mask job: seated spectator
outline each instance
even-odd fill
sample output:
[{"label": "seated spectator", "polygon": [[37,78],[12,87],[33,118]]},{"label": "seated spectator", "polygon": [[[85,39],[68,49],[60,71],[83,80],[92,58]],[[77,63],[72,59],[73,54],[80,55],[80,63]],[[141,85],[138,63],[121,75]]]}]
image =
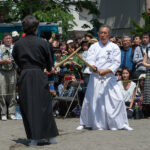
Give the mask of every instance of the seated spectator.
[{"label": "seated spectator", "polygon": [[143,99],[144,87],[144,83],[146,76],[145,74],[141,74],[137,83],[137,85],[135,95],[135,100],[134,101],[135,105],[135,109],[134,118],[136,119],[140,119],[144,117],[143,111],[142,108],[143,110],[142,105]]},{"label": "seated spectator", "polygon": [[145,74],[141,74],[137,83],[136,93],[135,94],[135,98],[140,100],[142,103],[143,99],[144,87],[144,83],[146,76]]},{"label": "seated spectator", "polygon": [[127,113],[128,118],[131,119],[133,118],[133,114],[134,110],[133,107],[135,94],[136,84],[134,82],[130,81],[131,74],[129,69],[128,68],[124,68],[122,71],[122,81],[119,81],[118,83],[120,87],[121,93],[122,93],[124,102],[125,102]]},{"label": "seated spectator", "polygon": [[115,75],[117,77],[117,81],[121,81],[122,79],[122,70],[120,69],[121,70],[118,69]]},{"label": "seated spectator", "polygon": [[59,96],[63,97],[62,96],[72,97],[73,96],[75,91],[74,87],[70,86],[70,83],[69,85],[70,81],[76,81],[75,75],[73,74],[69,75],[71,74],[66,73],[64,76],[63,83],[61,83],[58,87],[58,92]]},{"label": "seated spectator", "polygon": [[128,68],[132,71],[133,70],[133,66],[132,53],[131,42],[131,38],[128,36],[124,36],[122,39],[123,44],[123,48],[121,50],[121,63],[120,68],[122,68],[122,69],[127,67]]}]

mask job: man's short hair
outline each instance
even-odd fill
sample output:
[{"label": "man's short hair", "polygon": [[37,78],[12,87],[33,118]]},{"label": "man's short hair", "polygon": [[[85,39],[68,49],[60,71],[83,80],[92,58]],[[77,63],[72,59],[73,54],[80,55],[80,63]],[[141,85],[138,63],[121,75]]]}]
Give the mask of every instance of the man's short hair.
[{"label": "man's short hair", "polygon": [[127,35],[124,35],[122,38],[122,40],[126,38],[128,38],[131,42],[131,37]]},{"label": "man's short hair", "polygon": [[12,37],[10,33],[9,32],[5,32],[3,35],[3,39],[7,36],[11,36]]},{"label": "man's short hair", "polygon": [[39,23],[39,21],[33,16],[29,15],[25,17],[22,22],[23,32],[27,34],[35,34],[36,29],[37,30]]},{"label": "man's short hair", "polygon": [[145,31],[142,33],[142,37],[145,36],[149,36],[150,38],[150,36],[149,32]]},{"label": "man's short hair", "polygon": [[135,34],[133,37],[133,41],[136,37],[139,37],[141,40],[141,36],[139,34]]},{"label": "man's short hair", "polygon": [[105,27],[109,29],[109,33],[111,36],[111,30],[110,26],[106,25],[102,25],[102,27],[101,25],[98,31],[100,31],[100,29]]}]

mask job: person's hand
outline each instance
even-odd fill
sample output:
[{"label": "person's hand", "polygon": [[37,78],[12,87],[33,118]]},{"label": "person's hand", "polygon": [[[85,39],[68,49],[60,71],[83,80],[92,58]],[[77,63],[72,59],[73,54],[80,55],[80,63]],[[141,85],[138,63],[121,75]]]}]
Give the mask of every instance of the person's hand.
[{"label": "person's hand", "polygon": [[142,63],[143,65],[147,65],[147,63],[143,62]]},{"label": "person's hand", "polygon": [[127,106],[126,109],[131,109],[131,107],[129,106]]},{"label": "person's hand", "polygon": [[73,64],[72,61],[69,61],[64,64],[66,65],[72,65]]},{"label": "person's hand", "polygon": [[50,73],[46,70],[48,69],[44,69],[44,73],[46,73],[46,75],[50,75]]},{"label": "person's hand", "polygon": [[74,61],[71,62],[75,65],[78,65],[78,63]]},{"label": "person's hand", "polygon": [[138,62],[137,65],[138,66],[141,64],[143,64],[142,60],[141,62]]},{"label": "person's hand", "polygon": [[101,76],[104,76],[105,75],[105,71],[103,70],[98,70],[98,74]]},{"label": "person's hand", "polygon": [[3,62],[10,64],[12,63],[12,60],[10,59],[5,59],[5,61]]}]

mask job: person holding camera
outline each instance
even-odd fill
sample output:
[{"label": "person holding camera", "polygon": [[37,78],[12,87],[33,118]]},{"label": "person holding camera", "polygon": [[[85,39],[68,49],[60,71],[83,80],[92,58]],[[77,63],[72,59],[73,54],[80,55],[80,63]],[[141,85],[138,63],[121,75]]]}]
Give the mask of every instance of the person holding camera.
[{"label": "person holding camera", "polygon": [[4,33],[4,35],[3,40],[4,44],[0,46],[0,110],[1,120],[6,121],[7,119],[7,115],[8,113],[8,118],[14,120],[12,119],[16,119],[15,115],[16,105],[15,95],[16,83],[16,79],[14,65],[12,55],[12,48],[13,50],[12,41],[12,37],[10,33]]}]

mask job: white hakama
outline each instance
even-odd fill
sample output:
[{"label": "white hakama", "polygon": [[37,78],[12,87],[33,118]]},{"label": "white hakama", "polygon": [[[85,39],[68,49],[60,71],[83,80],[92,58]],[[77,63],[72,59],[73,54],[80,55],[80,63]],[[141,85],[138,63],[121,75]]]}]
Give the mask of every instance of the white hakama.
[{"label": "white hakama", "polygon": [[100,70],[110,69],[114,73],[110,73],[103,76],[101,76],[95,73],[91,74],[87,89],[83,103],[80,119],[80,125],[83,126],[90,127],[93,129],[105,130],[110,129],[110,130],[127,129],[128,130],[133,129],[129,127],[127,116],[126,109],[123,99],[123,97],[121,93],[117,82],[117,78],[114,75],[120,65],[120,50],[118,46],[116,44],[109,42],[104,46],[100,43],[102,42],[98,42],[94,44],[93,44],[88,51],[88,55],[87,60],[91,65],[94,65]]}]

